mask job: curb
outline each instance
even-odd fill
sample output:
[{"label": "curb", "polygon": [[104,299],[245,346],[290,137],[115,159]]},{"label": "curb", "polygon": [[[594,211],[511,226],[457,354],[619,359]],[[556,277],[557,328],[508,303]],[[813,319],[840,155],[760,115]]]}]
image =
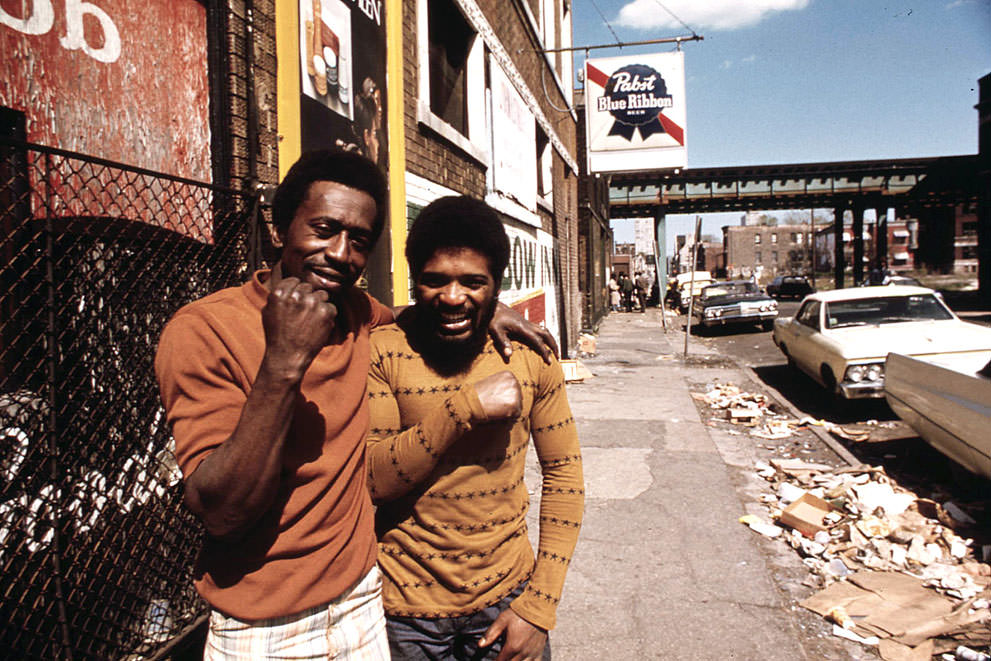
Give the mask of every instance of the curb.
[{"label": "curb", "polygon": [[[769,394],[775,402],[789,411],[793,417],[800,419],[807,416],[798,409],[776,389],[768,385],[759,379],[753,369],[734,360],[734,361],[751,382]],[[850,466],[856,466],[863,463],[844,446],[825,430],[810,424],[807,428]]]},{"label": "curb", "polygon": [[[794,417],[799,420],[807,415],[799,410],[776,389],[760,380],[751,366],[745,365],[735,358],[719,353],[720,356],[731,362],[757,387],[768,394],[776,403],[784,408]],[[863,463],[828,432],[814,425],[809,425],[808,429],[842,460],[850,466],[857,466]],[[664,335],[675,331],[667,330]],[[676,331],[682,333],[685,331]]]}]

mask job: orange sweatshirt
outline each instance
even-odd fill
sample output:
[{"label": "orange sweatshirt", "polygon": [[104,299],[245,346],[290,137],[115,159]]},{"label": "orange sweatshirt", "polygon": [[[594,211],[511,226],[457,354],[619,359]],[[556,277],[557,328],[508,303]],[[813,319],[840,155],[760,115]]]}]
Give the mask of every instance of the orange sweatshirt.
[{"label": "orange sweatshirt", "polygon": [[[356,288],[346,299],[338,319],[348,327],[346,338],[321,350],[303,377],[285,453],[282,486],[276,503],[244,538],[233,544],[206,538],[197,564],[195,585],[203,597],[217,610],[245,621],[287,616],[330,601],[344,593],[374,565],[376,554],[372,506],[367,492],[364,441],[368,425],[366,391],[370,327],[393,318],[390,310]],[[181,308],[162,332],[155,364],[166,415],[175,437],[177,462],[186,478],[234,432],[266,348],[260,313],[269,293],[261,281],[264,271],[240,287],[224,289]]]}]

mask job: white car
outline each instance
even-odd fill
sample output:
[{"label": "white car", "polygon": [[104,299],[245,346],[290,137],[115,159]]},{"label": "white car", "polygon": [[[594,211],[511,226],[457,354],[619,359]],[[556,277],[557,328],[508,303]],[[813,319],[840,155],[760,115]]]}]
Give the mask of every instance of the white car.
[{"label": "white car", "polygon": [[960,321],[933,290],[921,287],[890,285],[836,290],[807,295],[794,318],[777,318],[771,336],[791,365],[806,373],[832,393],[846,399],[884,397],[884,365],[888,352],[929,359],[944,356],[972,354],[976,360],[991,358],[991,328]]}]

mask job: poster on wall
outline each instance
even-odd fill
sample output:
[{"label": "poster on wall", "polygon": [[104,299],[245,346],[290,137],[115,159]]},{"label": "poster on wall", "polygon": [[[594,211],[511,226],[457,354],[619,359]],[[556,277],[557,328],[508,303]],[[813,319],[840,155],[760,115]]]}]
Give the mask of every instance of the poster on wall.
[{"label": "poster on wall", "polygon": [[588,159],[589,172],[610,172],[683,168],[687,165],[685,80],[683,52],[612,57],[587,60],[585,70]]},{"label": "poster on wall", "polygon": [[491,100],[492,105],[493,163],[493,183],[495,190],[511,198],[530,211],[536,211],[537,184],[536,157],[536,126],[534,116],[501,68],[494,56],[490,56]]},{"label": "poster on wall", "polygon": [[510,260],[503,278],[500,296],[500,301],[516,310],[531,322],[542,325],[553,335],[559,346],[561,342],[557,295],[554,274],[554,245],[552,236],[540,230],[523,230],[507,224],[503,224],[510,242]]},{"label": "poster on wall", "polygon": [[299,0],[299,37],[301,84],[301,141],[303,150],[333,147],[359,151],[385,169],[387,165],[387,142],[385,111],[385,83],[386,47],[384,17],[384,3],[380,0]]},{"label": "poster on wall", "polygon": [[26,140],[201,181],[212,181],[207,30],[207,10],[199,0],[147,0],[143,2],[103,0],[98,4],[49,0],[0,3],[0,44],[5,72],[0,85],[0,105],[25,114]]}]

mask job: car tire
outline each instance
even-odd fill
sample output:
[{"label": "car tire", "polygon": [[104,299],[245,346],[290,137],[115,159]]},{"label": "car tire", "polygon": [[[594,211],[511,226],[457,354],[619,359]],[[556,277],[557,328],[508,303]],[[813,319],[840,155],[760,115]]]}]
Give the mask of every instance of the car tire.
[{"label": "car tire", "polygon": [[828,365],[821,365],[820,374],[825,387],[831,396],[834,402],[838,402],[841,399],[836,378],[831,369]]},{"label": "car tire", "polygon": [[787,351],[787,346],[781,343],[780,348],[782,352],[786,358],[787,365],[791,370],[799,371],[797,364]]},{"label": "car tire", "polygon": [[761,322],[761,327],[763,331],[772,331],[774,325],[773,321],[768,321],[766,320]]}]

